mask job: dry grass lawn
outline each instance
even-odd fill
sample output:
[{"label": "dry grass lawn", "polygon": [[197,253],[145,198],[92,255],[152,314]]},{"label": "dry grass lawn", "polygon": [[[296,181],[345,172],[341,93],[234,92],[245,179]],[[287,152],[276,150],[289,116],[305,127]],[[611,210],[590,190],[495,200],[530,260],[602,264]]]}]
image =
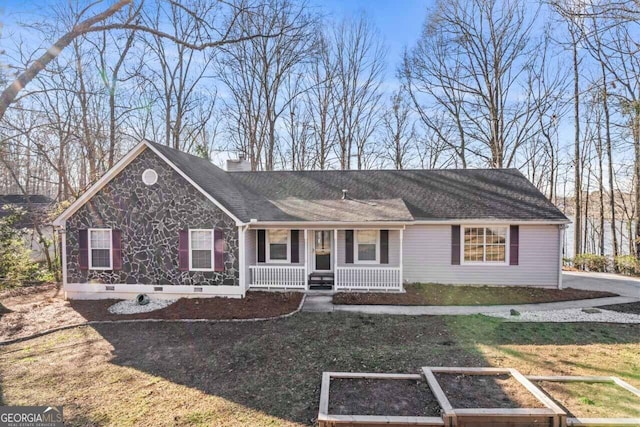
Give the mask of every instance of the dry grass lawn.
[{"label": "dry grass lawn", "polygon": [[502,286],[498,287],[445,285],[430,283],[415,284],[405,285],[405,293],[372,293],[344,292],[335,294],[333,300],[334,304],[349,304],[360,305],[364,304],[385,305],[490,305],[540,303],[608,297],[618,295],[607,292],[582,290],[570,288],[560,290],[517,286]]},{"label": "dry grass lawn", "polygon": [[317,416],[321,371],[417,372],[422,365],[517,367],[525,374],[588,375],[616,375],[640,387],[640,329],[635,325],[585,324],[534,324],[508,323],[480,316],[444,317],[367,316],[342,313],[301,313],[286,319],[256,323],[228,324],[163,324],[151,323],[131,325],[115,324],[76,328],[0,348],[0,404],[18,405],[37,404],[62,404],[69,425],[167,426],[180,425],[252,426],[311,425]]}]

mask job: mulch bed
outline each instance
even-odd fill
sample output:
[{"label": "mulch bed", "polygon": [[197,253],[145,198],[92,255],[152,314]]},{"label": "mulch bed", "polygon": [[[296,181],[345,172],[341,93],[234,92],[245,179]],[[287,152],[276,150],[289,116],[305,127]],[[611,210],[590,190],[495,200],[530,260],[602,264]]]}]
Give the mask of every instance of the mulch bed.
[{"label": "mulch bed", "polygon": [[575,300],[617,296],[617,294],[607,292],[582,290],[570,288],[560,290],[554,289],[509,286],[508,287],[469,286],[430,284],[413,284],[405,286],[405,293],[373,293],[343,292],[335,294],[333,298],[333,304],[358,305],[448,305],[452,306],[467,305],[493,305],[539,303]]},{"label": "mulch bed", "polygon": [[545,408],[545,405],[529,392],[525,387],[508,374],[496,375],[472,375],[437,373],[435,375],[449,401],[454,408]]},{"label": "mulch bed", "polygon": [[415,416],[434,417],[440,415],[440,407],[436,399],[431,392],[426,382],[411,380],[367,379],[332,379],[330,387],[329,413],[333,415],[376,415],[399,416]]},{"label": "mulch bed", "polygon": [[554,400],[573,417],[596,418],[640,418],[640,398],[622,388],[612,384],[600,383],[588,383],[578,382],[572,383],[564,382],[546,382],[542,381],[535,384]]},{"label": "mulch bed", "polygon": [[302,293],[258,292],[248,292],[245,298],[241,299],[215,297],[211,298],[182,298],[165,308],[146,313],[124,315],[112,314],[108,312],[108,308],[120,300],[74,300],[70,302],[72,308],[89,321],[118,320],[153,319],[173,320],[182,319],[207,319],[212,320],[235,319],[264,318],[274,317],[290,313],[297,309],[302,297]]},{"label": "mulch bed", "polygon": [[640,302],[636,302],[630,303],[611,305],[597,307],[601,309],[614,311],[623,313],[640,314]]},{"label": "mulch bed", "polygon": [[68,301],[64,300],[63,293],[55,283],[45,285],[13,289],[0,293],[0,341],[26,337],[51,329],[83,323],[89,321],[113,320],[154,319],[174,320],[179,319],[209,319],[213,320],[232,319],[263,318],[275,317],[295,311],[298,307],[302,297],[301,293],[248,292],[245,299],[217,298],[203,298],[181,299],[163,309],[141,314],[127,315],[116,315],[109,313],[107,309],[120,300],[78,300]]}]

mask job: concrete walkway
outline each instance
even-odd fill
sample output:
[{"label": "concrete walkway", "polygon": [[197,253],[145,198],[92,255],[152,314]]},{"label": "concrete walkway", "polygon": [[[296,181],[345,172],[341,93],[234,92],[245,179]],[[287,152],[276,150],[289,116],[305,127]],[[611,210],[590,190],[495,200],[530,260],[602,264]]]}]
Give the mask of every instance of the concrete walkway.
[{"label": "concrete walkway", "polygon": [[563,272],[563,287],[587,290],[606,291],[615,293],[624,296],[640,299],[640,279],[616,274],[604,273],[582,272]]},{"label": "concrete walkway", "polygon": [[302,308],[302,312],[347,312],[369,314],[414,315],[469,315],[485,313],[494,313],[507,312],[513,309],[524,312],[556,310],[594,307],[606,305],[627,303],[640,301],[638,298],[624,297],[612,297],[570,301],[532,304],[477,306],[412,306],[390,305],[333,305],[331,296],[321,295],[308,295]]}]

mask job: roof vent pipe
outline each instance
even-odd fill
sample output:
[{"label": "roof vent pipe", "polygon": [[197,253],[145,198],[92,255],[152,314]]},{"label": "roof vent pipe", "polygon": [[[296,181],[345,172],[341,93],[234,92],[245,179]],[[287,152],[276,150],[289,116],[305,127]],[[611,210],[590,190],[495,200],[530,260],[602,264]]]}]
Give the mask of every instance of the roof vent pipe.
[{"label": "roof vent pipe", "polygon": [[346,189],[342,189],[342,200],[346,200],[348,198],[347,194],[348,190]]}]

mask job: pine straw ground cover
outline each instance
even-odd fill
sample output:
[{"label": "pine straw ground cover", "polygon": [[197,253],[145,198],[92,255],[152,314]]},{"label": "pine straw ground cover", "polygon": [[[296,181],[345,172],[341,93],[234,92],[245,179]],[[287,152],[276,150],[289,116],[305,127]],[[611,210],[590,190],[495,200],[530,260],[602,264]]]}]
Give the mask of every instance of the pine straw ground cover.
[{"label": "pine straw ground cover", "polygon": [[187,324],[181,323],[106,324],[72,329],[0,348],[0,405],[64,405],[68,425],[141,425],[145,426],[200,425],[233,426],[255,425],[288,426],[312,425],[317,415],[322,371],[383,372],[418,373],[421,366],[486,366],[515,367],[526,375],[616,375],[636,386],[640,386],[640,333],[637,325],[510,323],[482,316],[444,317],[369,316],[343,313],[300,313],[286,319],[254,323]]},{"label": "pine straw ground cover", "polygon": [[582,290],[570,288],[559,290],[517,286],[492,287],[488,286],[465,286],[425,283],[405,285],[405,293],[378,293],[344,292],[335,294],[333,298],[333,304],[366,305],[451,305],[455,306],[466,305],[493,305],[539,303],[598,298],[604,297],[617,296],[617,294],[607,292]]}]

